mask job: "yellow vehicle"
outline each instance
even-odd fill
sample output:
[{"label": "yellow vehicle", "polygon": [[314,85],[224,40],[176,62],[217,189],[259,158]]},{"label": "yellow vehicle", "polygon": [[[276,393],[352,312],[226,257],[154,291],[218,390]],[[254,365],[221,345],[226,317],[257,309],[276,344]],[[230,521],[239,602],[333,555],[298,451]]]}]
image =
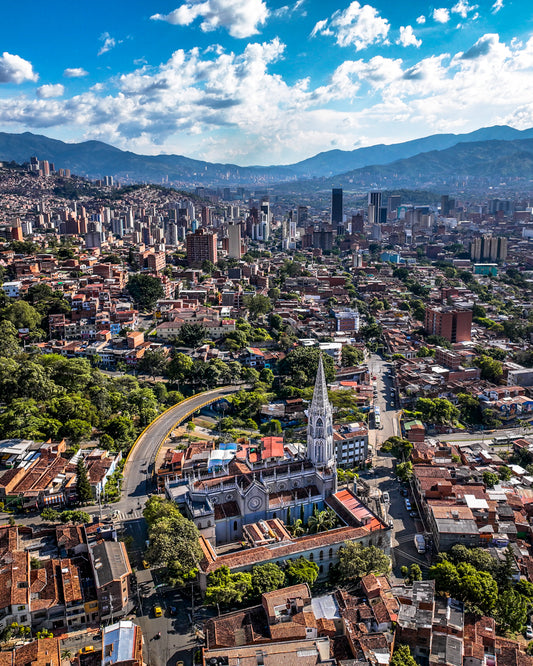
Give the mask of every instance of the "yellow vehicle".
[{"label": "yellow vehicle", "polygon": [[145,560],[143,560],[142,563],[144,569],[149,569],[150,567],[149,563]]},{"label": "yellow vehicle", "polygon": [[89,653],[94,652],[94,646],[90,645],[84,647],[79,650],[79,654],[85,654]]},{"label": "yellow vehicle", "polygon": [[162,608],[159,606],[155,606],[154,609],[154,613],[155,617],[161,617],[163,614]]}]

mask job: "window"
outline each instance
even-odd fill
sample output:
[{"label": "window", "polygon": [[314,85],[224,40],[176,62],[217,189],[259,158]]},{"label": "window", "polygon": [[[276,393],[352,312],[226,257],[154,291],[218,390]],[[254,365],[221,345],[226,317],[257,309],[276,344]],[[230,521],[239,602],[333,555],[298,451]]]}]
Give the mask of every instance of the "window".
[{"label": "window", "polygon": [[323,565],[320,565],[319,570],[320,574],[324,573],[323,572]]},{"label": "window", "polygon": [[322,549],[319,553],[319,559],[322,560],[323,560],[324,554]]},{"label": "window", "polygon": [[233,528],[234,531],[237,531],[238,527],[237,521],[234,521]]},{"label": "window", "polygon": [[309,556],[309,560],[312,561],[314,561],[314,554],[311,552]]},{"label": "window", "polygon": [[333,548],[330,548],[329,551],[329,559],[332,559],[333,557]]}]

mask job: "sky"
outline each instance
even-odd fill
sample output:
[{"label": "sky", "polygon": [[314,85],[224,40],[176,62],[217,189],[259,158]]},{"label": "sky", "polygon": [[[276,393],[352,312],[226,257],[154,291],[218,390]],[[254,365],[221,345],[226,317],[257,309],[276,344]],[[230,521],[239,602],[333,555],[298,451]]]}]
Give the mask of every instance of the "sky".
[{"label": "sky", "polygon": [[204,160],[245,165],[289,164],[330,149],[348,150],[378,143],[395,143],[438,133],[461,133],[502,123],[521,129],[533,127],[533,12],[530,0],[439,0],[433,5],[424,0],[329,2],[312,0],[100,0],[81,3],[62,0],[47,2],[3,2],[0,26],[0,131],[15,132],[29,131],[66,141],[101,140],[123,149],[145,154],[173,153]]}]

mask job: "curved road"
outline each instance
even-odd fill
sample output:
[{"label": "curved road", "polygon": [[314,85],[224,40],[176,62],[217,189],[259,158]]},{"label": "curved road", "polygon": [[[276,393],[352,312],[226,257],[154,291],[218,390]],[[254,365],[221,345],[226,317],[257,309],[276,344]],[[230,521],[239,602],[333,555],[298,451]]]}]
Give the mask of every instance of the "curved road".
[{"label": "curved road", "polygon": [[124,480],[122,490],[122,499],[112,507],[120,511],[141,505],[150,491],[151,485],[151,471],[157,452],[172,429],[192,412],[203,406],[206,402],[221,398],[245,388],[244,386],[225,386],[193,396],[166,411],[152,422],[137,441],[130,453],[124,468]]}]

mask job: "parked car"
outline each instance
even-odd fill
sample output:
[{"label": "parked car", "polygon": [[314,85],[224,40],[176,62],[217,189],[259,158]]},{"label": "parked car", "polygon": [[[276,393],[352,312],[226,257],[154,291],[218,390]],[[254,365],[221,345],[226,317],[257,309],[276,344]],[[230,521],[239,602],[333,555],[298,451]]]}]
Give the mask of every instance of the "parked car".
[{"label": "parked car", "polygon": [[410,510],[412,509],[410,501],[407,497],[405,500],[405,507],[408,511],[412,511]]},{"label": "parked car", "polygon": [[533,628],[529,625],[527,625],[525,631],[525,635],[526,639],[530,640],[533,639]]}]

